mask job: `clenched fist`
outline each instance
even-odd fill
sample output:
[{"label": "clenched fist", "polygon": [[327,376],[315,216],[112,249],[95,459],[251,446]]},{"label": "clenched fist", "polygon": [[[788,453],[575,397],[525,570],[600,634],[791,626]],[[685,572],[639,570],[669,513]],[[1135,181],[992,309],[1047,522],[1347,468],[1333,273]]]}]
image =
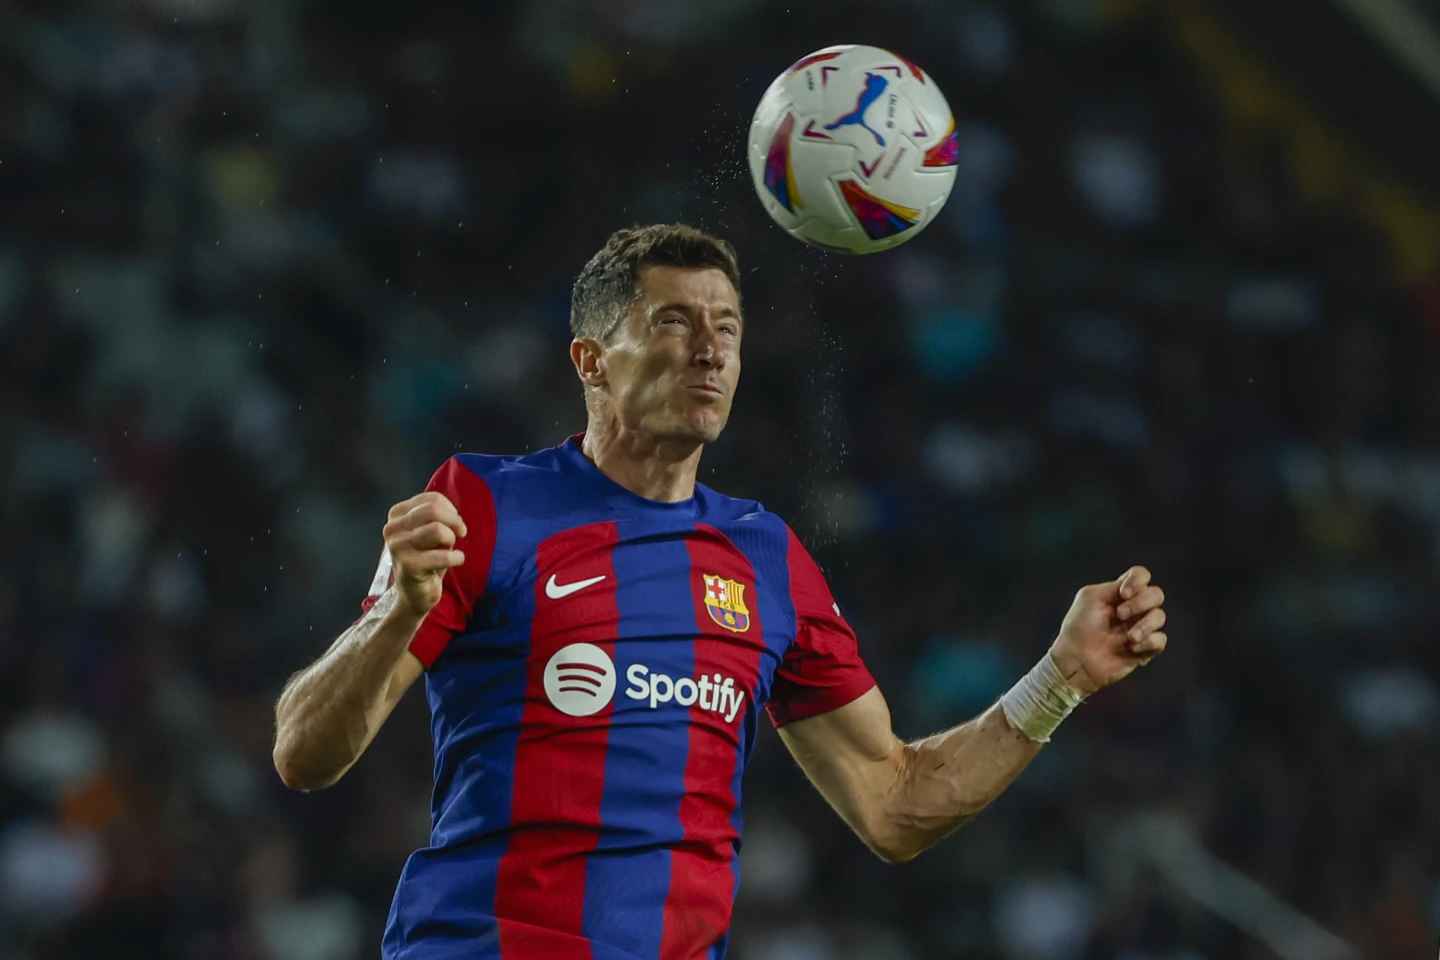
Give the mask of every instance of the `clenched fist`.
[{"label": "clenched fist", "polygon": [[441,596],[442,579],[446,571],[465,562],[465,554],[455,546],[469,534],[466,525],[452,502],[440,492],[428,491],[391,506],[383,534],[393,565],[394,584],[400,606],[418,616],[424,616],[437,604]]},{"label": "clenched fist", "polygon": [[1069,684],[1087,696],[1122,679],[1166,649],[1164,593],[1159,586],[1152,584],[1150,571],[1143,566],[1133,566],[1115,581],[1085,586],[1079,590],[1049,652]]}]

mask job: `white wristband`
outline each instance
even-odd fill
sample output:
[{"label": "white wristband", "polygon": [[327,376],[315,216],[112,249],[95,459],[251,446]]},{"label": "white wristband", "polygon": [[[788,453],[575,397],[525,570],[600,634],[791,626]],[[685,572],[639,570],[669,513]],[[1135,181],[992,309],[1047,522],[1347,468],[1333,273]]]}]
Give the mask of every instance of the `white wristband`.
[{"label": "white wristband", "polygon": [[1084,695],[1070,686],[1048,652],[1033,668],[1002,696],[999,702],[1006,717],[1012,726],[1031,740],[1040,743],[1048,743],[1053,732],[1075,707],[1085,699]]}]

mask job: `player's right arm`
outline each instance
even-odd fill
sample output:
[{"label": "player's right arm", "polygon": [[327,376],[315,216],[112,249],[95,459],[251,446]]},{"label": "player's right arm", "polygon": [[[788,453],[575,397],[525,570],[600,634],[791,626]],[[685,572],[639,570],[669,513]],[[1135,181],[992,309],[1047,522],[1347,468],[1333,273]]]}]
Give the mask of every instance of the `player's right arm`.
[{"label": "player's right arm", "polygon": [[465,554],[454,547],[468,531],[453,502],[440,492],[429,490],[391,507],[383,536],[394,567],[393,582],[359,620],[339,636],[326,653],[288,681],[276,705],[276,739],[272,755],[276,770],[289,788],[307,791],[332,786],[359,759],[402,696],[422,672],[424,666],[410,648],[427,615],[441,600],[445,573],[465,562]]}]

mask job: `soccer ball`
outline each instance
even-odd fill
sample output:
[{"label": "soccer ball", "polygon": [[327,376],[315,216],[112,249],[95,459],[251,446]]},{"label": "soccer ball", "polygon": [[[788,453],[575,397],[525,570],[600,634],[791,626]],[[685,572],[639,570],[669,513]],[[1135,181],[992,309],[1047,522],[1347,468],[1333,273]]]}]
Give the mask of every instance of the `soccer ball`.
[{"label": "soccer ball", "polygon": [[897,54],[871,46],[841,45],[824,48],[800,59],[777,78],[762,97],[750,127],[748,155],[754,186],[767,212],[787,232],[810,245],[845,253],[872,253],[898,246],[917,235],[939,213],[955,181],[958,146],[954,118],[940,89],[919,66]]}]

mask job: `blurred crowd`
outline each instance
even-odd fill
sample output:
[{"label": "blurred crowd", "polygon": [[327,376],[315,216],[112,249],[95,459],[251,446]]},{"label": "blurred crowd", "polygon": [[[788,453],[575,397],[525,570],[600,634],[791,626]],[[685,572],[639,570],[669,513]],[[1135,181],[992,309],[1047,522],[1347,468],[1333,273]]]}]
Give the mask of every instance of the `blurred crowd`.
[{"label": "blurred crowd", "polygon": [[[558,443],[585,423],[567,358],[569,282],[615,227],[680,219],[726,235],[739,247],[749,322],[742,386],[729,430],[706,456],[701,478],[725,492],[758,498],[790,520],[821,560],[905,737],[924,736],[983,710],[1045,651],[1076,588],[1145,562],[1168,590],[1170,652],[1083,706],[1013,788],[971,826],[909,865],[884,866],[847,833],[767,730],[745,785],[747,822],[732,955],[739,960],[1183,960],[1274,957],[1220,891],[1205,905],[1140,828],[1161,820],[1277,896],[1372,959],[1430,955],[1440,918],[1440,768],[1433,763],[1440,674],[1440,276],[1400,262],[1392,233],[1361,204],[1362,169],[1351,201],[1306,193],[1283,125],[1242,123],[1181,22],[1191,4],[908,1],[884,6],[728,0],[335,5],[227,0],[0,1],[0,510],[7,540],[0,586],[0,959],[341,960],[373,956],[403,858],[428,837],[430,749],[423,697],[412,694],[343,782],[313,796],[286,792],[270,766],[274,697],[356,617],[379,554],[384,515],[455,451],[522,452]],[[754,197],[743,153],[750,112],[770,79],[806,51],[845,40],[901,49],[938,79],[959,119],[960,177],[940,221],[901,250],[858,260],[810,252],[772,226]]]}]

